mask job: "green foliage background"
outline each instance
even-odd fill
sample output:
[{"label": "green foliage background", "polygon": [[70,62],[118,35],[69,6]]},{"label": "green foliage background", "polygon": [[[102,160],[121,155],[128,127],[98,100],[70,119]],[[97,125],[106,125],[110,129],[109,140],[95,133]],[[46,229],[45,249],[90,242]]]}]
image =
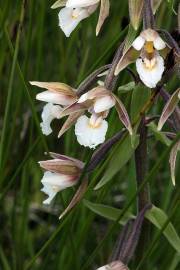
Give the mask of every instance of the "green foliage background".
[{"label": "green foliage background", "polygon": [[[45,195],[40,192],[42,172],[37,164],[39,160],[47,159],[43,152],[52,151],[73,156],[86,161],[89,155],[89,150],[82,147],[77,144],[73,128],[64,135],[61,140],[57,139],[58,132],[64,120],[53,122],[54,134],[48,137],[43,137],[39,128],[40,114],[43,104],[34,100],[38,89],[29,86],[28,80],[61,81],[76,87],[89,73],[104,64],[111,63],[115,50],[127,33],[125,29],[129,25],[128,6],[128,1],[119,1],[111,0],[111,12],[98,38],[94,35],[98,13],[96,11],[91,17],[83,21],[68,40],[58,26],[57,10],[50,10],[53,1],[41,0],[32,0],[26,1],[25,14],[19,45],[19,53],[13,69],[13,62],[14,52],[17,48],[16,39],[22,1],[0,0],[0,18],[1,22],[0,37],[0,130],[1,137],[0,166],[0,222],[1,226],[0,241],[0,269],[6,270],[15,269],[59,269],[66,270],[73,269],[77,270],[92,269],[107,263],[122,225],[115,226],[102,246],[96,249],[113,222],[93,213],[82,202],[66,217],[62,221],[58,221],[58,216],[68,204],[76,188],[67,190],[58,195],[54,203],[48,208],[41,205]],[[122,209],[126,206],[136,191],[134,158],[133,154],[128,163],[124,166],[101,189],[94,191],[94,187],[102,178],[109,164],[108,157],[104,167],[103,162],[90,176],[91,185],[85,197],[88,201],[101,203]],[[161,161],[161,156],[168,147],[152,135],[149,140],[149,172],[158,161],[159,165],[152,175],[150,186],[152,202],[167,213],[167,215],[171,215],[180,192],[178,185],[174,188],[171,182],[169,169],[168,156]],[[161,233],[152,250],[143,264],[145,270],[178,270],[180,257]],[[171,1],[163,1],[156,15],[158,27],[172,31],[177,28],[177,16],[172,12]],[[115,111],[113,109],[109,117],[109,127],[107,139],[122,128]],[[132,101],[132,91],[125,93],[117,92],[131,115],[135,105]],[[118,84],[122,86],[132,80],[127,71],[122,71]],[[179,82],[174,76],[165,88],[171,93],[176,90]],[[177,208],[171,220],[177,231],[179,230],[180,213]],[[151,113],[158,114],[162,111],[163,104],[160,98],[157,104],[152,108]],[[158,230],[151,225],[151,240],[157,238]],[[136,215],[136,201],[134,200],[129,210]],[[137,261],[133,260],[129,269],[136,269]],[[177,166],[177,183],[180,173],[180,166]],[[178,1],[174,1],[174,9],[177,10]],[[116,150],[114,158],[118,161],[118,154]],[[141,94],[134,99],[141,101]],[[147,252],[151,245],[151,241],[147,246]]]}]

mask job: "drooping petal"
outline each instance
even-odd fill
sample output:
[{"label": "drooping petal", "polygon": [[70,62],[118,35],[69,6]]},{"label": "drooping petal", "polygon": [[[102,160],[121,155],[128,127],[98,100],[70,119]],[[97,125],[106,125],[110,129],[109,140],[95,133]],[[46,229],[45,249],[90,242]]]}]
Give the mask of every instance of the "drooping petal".
[{"label": "drooping petal", "polygon": [[115,70],[115,75],[116,77],[119,73],[121,71],[125,68],[130,64],[136,61],[136,60],[139,56],[140,55],[140,51],[137,50],[132,47],[120,58],[120,59]]},{"label": "drooping petal", "polygon": [[80,21],[88,17],[91,14],[89,14],[87,9],[85,8],[77,8],[75,9],[66,7],[61,9],[58,16],[59,16],[59,25],[63,32],[65,33],[66,37],[69,37],[71,33],[76,27],[79,23]]},{"label": "drooping petal", "polygon": [[84,114],[84,111],[78,111],[80,112],[76,112],[69,115],[67,119],[64,123],[62,127],[59,132],[58,137],[59,138],[69,129],[74,125],[79,117],[83,114]]},{"label": "drooping petal", "polygon": [[163,110],[159,120],[158,127],[158,131],[160,131],[167,120],[174,111],[179,101],[179,97],[178,96],[180,93],[180,88],[178,88],[172,95],[167,102]]},{"label": "drooping petal", "polygon": [[58,93],[53,92],[46,90],[48,91],[44,91],[36,95],[36,99],[42,101],[65,106],[72,104],[74,102],[74,98],[70,96],[68,96]]},{"label": "drooping petal", "polygon": [[147,87],[152,88],[156,87],[157,83],[161,80],[163,72],[164,72],[164,61],[162,57],[160,56],[156,56],[156,62],[154,66],[155,67],[150,68],[146,67],[146,66],[142,59],[140,58],[136,60],[136,68],[138,73],[140,77],[140,78]]},{"label": "drooping petal", "polygon": [[100,10],[99,17],[96,29],[96,36],[98,35],[105,20],[109,15],[109,11],[110,5],[109,0],[101,0],[101,5]]},{"label": "drooping petal", "polygon": [[128,267],[125,265],[120,261],[116,261],[112,262],[107,265],[101,267],[96,270],[128,270]]},{"label": "drooping petal", "polygon": [[50,124],[51,126],[51,122],[55,119],[59,119],[60,118],[60,114],[62,110],[62,108],[61,107],[57,105],[53,105],[52,103],[49,103],[45,105],[42,112],[42,120],[43,120],[40,125],[42,129],[42,131],[44,135],[48,135],[51,134],[52,130]]},{"label": "drooping petal", "polygon": [[135,49],[138,51],[140,51],[144,45],[145,43],[145,39],[143,37],[139,36],[134,40],[134,43],[133,41],[132,45],[134,48]]},{"label": "drooping petal", "polygon": [[86,179],[84,179],[76,192],[72,199],[67,207],[60,216],[59,219],[63,219],[61,218],[63,217],[73,208],[77,205],[82,198],[87,189],[88,185],[88,180]]},{"label": "drooping petal", "polygon": [[46,204],[50,204],[51,201],[59,191],[72,186],[76,184],[78,179],[75,178],[71,176],[61,174],[53,173],[49,171],[45,172],[41,182],[43,184],[43,188],[41,190],[49,196],[43,203]]},{"label": "drooping petal", "polygon": [[82,7],[86,7],[97,4],[100,0],[68,0],[66,4],[66,7],[77,8]]},{"label": "drooping petal", "polygon": [[133,133],[132,126],[130,120],[126,109],[124,105],[121,101],[117,96],[113,94],[114,97],[116,101],[115,107],[116,105],[116,110],[117,110],[120,121],[122,122],[129,132],[131,136]]},{"label": "drooping petal", "polygon": [[97,98],[95,102],[93,107],[94,107],[95,114],[96,113],[100,113],[104,111],[108,110],[114,106],[115,105],[115,101],[114,98],[109,95],[110,96],[106,96],[99,98]]},{"label": "drooping petal", "polygon": [[78,142],[85,147],[94,148],[105,141],[105,136],[108,128],[108,124],[107,121],[103,120],[95,127],[90,124],[90,120],[87,116],[83,115],[78,119],[76,124],[75,127],[75,133],[77,137]]}]

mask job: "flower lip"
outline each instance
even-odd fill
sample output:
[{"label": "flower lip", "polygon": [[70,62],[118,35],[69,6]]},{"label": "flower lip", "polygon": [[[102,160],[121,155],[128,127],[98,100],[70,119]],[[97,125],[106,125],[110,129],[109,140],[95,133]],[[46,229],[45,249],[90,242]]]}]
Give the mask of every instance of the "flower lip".
[{"label": "flower lip", "polygon": [[[78,143],[86,147],[93,148],[93,149],[98,145],[104,142],[106,133],[107,132],[108,124],[106,121],[101,119],[101,121],[97,118],[95,121],[95,117],[94,115],[90,120],[88,117],[84,115],[80,117],[79,117],[75,126],[75,133],[77,137]],[[91,119],[92,123],[90,123],[90,121]]]},{"label": "flower lip", "polygon": [[41,181],[42,185],[43,183],[43,188],[40,190],[42,191],[49,196],[48,197],[45,201],[42,202],[45,204],[50,204],[52,200],[56,195],[59,191],[75,185],[77,183],[78,179],[77,177],[73,176],[66,175],[62,174],[54,173],[55,172],[46,171]]},{"label": "flower lip", "polygon": [[143,60],[140,58],[138,58],[136,62],[136,68],[141,80],[142,80],[144,84],[150,88],[152,88],[156,87],[157,83],[161,80],[163,72],[164,72],[164,61],[162,57],[160,56],[156,56],[155,58],[155,62],[151,60],[153,62],[149,62],[149,60],[146,60],[144,63]]}]

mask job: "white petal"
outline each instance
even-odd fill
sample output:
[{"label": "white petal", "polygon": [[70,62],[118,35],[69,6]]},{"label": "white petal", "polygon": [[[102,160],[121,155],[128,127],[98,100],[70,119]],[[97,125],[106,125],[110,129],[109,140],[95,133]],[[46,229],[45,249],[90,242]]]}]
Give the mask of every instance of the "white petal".
[{"label": "white petal", "polygon": [[149,41],[147,42],[151,41],[154,42],[154,40],[158,37],[158,33],[154,30],[149,28],[147,29],[143,31],[142,31],[140,35],[146,40],[144,41]]},{"label": "white petal", "polygon": [[139,36],[134,40],[134,43],[133,41],[132,45],[134,48],[135,49],[139,51],[141,50],[144,45],[145,41],[145,39],[143,37]]},{"label": "white petal", "polygon": [[66,7],[76,8],[79,7],[86,7],[97,4],[100,0],[68,0],[66,4]]},{"label": "white petal", "polygon": [[111,108],[115,105],[115,100],[110,96],[105,96],[101,98],[97,98],[94,104],[94,109],[95,113],[99,113],[110,109]]},{"label": "white petal", "polygon": [[88,93],[83,94],[80,98],[79,97],[78,103],[82,103],[86,101],[88,98]]},{"label": "white petal", "polygon": [[41,101],[48,102],[61,105],[66,106],[71,104],[74,100],[73,98],[69,97],[68,97],[65,95],[54,92],[48,91],[49,90],[45,91],[44,91],[36,95],[36,99]]},{"label": "white petal", "polygon": [[94,148],[105,141],[105,136],[108,128],[108,124],[107,121],[103,120],[101,122],[98,127],[94,127],[91,125],[90,124],[90,120],[87,116],[83,115],[84,116],[79,117],[75,126],[75,133],[77,137],[78,142],[85,147]]},{"label": "white petal", "polygon": [[160,50],[164,49],[166,47],[166,43],[161,39],[162,38],[158,36],[154,41],[154,45],[155,49]]},{"label": "white petal", "polygon": [[71,33],[76,27],[80,21],[88,17],[89,15],[87,9],[83,8],[75,8],[77,9],[69,8],[62,8],[59,13],[59,25],[67,37],[69,37]]},{"label": "white petal", "polygon": [[152,88],[156,87],[157,83],[161,80],[163,72],[164,72],[164,61],[162,57],[160,56],[156,56],[156,63],[154,67],[155,68],[150,69],[146,68],[144,63],[143,62],[140,58],[136,60],[136,68],[141,80],[142,80],[144,84],[150,88]]},{"label": "white petal", "polygon": [[43,203],[45,204],[49,204],[51,201],[59,191],[72,186],[76,184],[78,182],[70,176],[61,174],[53,173],[49,171],[48,171],[46,172],[45,172],[41,182],[43,184],[43,188],[40,190],[42,191],[49,196]]},{"label": "white petal", "polygon": [[54,105],[51,103],[49,103],[45,105],[42,112],[42,120],[43,120],[40,125],[41,125],[42,131],[44,135],[49,135],[52,131],[51,127],[50,125],[54,118],[58,119],[60,118],[60,114],[62,110],[62,108],[58,105]]}]

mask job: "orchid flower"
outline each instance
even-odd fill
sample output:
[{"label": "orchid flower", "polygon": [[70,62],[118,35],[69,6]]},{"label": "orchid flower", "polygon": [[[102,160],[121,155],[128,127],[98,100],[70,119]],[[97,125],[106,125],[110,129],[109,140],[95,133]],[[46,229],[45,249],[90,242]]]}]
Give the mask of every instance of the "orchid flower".
[{"label": "orchid flower", "polygon": [[39,163],[42,168],[45,169],[45,172],[41,182],[43,184],[43,188],[40,190],[44,192],[44,193],[48,195],[48,198],[42,203],[46,204],[50,204],[52,200],[56,195],[58,192],[72,186],[76,185],[79,179],[82,170],[84,166],[84,164],[80,161],[76,159],[66,156],[52,153],[52,157],[55,158],[51,160],[41,161]]},{"label": "orchid flower", "polygon": [[64,106],[67,106],[73,103],[74,103],[77,98],[75,89],[74,89],[67,85],[62,83],[53,82],[47,83],[49,82],[43,82],[32,81],[30,84],[38,87],[48,89],[36,95],[36,99],[42,101],[49,103],[45,105],[42,112],[42,121],[40,125],[41,125],[42,131],[44,135],[48,135],[51,134],[52,130],[50,124],[51,126],[51,123],[55,118],[59,120],[61,112],[62,111]]},{"label": "orchid flower", "polygon": [[128,270],[127,266],[126,266],[120,261],[115,261],[113,262],[112,262],[108,264],[97,269],[98,270]]},{"label": "orchid flower", "polygon": [[63,7],[60,11],[58,17],[59,15],[59,25],[63,32],[65,33],[66,37],[69,37],[72,32],[80,22],[84,19],[88,17],[97,9],[101,1],[100,13],[98,23],[96,29],[96,34],[97,36],[99,32],[104,21],[109,14],[109,0],[65,0],[67,1],[57,0],[52,7],[53,8]]},{"label": "orchid flower", "polygon": [[[112,93],[103,87],[102,86],[98,86],[84,94],[73,104],[63,110],[61,114],[61,117],[68,115],[70,115],[61,130],[59,135],[61,136],[68,128],[75,124],[75,133],[77,137],[78,142],[85,147],[94,148],[101,143],[105,142],[105,136],[108,128],[108,124],[106,120],[103,120],[108,117],[109,109],[115,106],[117,110],[120,119],[132,135],[132,129],[128,115],[124,106],[120,100]],[[92,117],[88,118],[85,114],[86,111],[90,113]]]},{"label": "orchid flower", "polygon": [[136,69],[138,73],[140,78],[145,85],[150,88],[155,88],[157,84],[161,79],[163,73],[165,69],[163,55],[167,52],[168,46],[166,44],[155,30],[149,28],[141,32],[139,36],[133,42],[131,47],[120,60],[117,66],[115,71],[115,75],[116,75],[129,64],[136,61]]}]

